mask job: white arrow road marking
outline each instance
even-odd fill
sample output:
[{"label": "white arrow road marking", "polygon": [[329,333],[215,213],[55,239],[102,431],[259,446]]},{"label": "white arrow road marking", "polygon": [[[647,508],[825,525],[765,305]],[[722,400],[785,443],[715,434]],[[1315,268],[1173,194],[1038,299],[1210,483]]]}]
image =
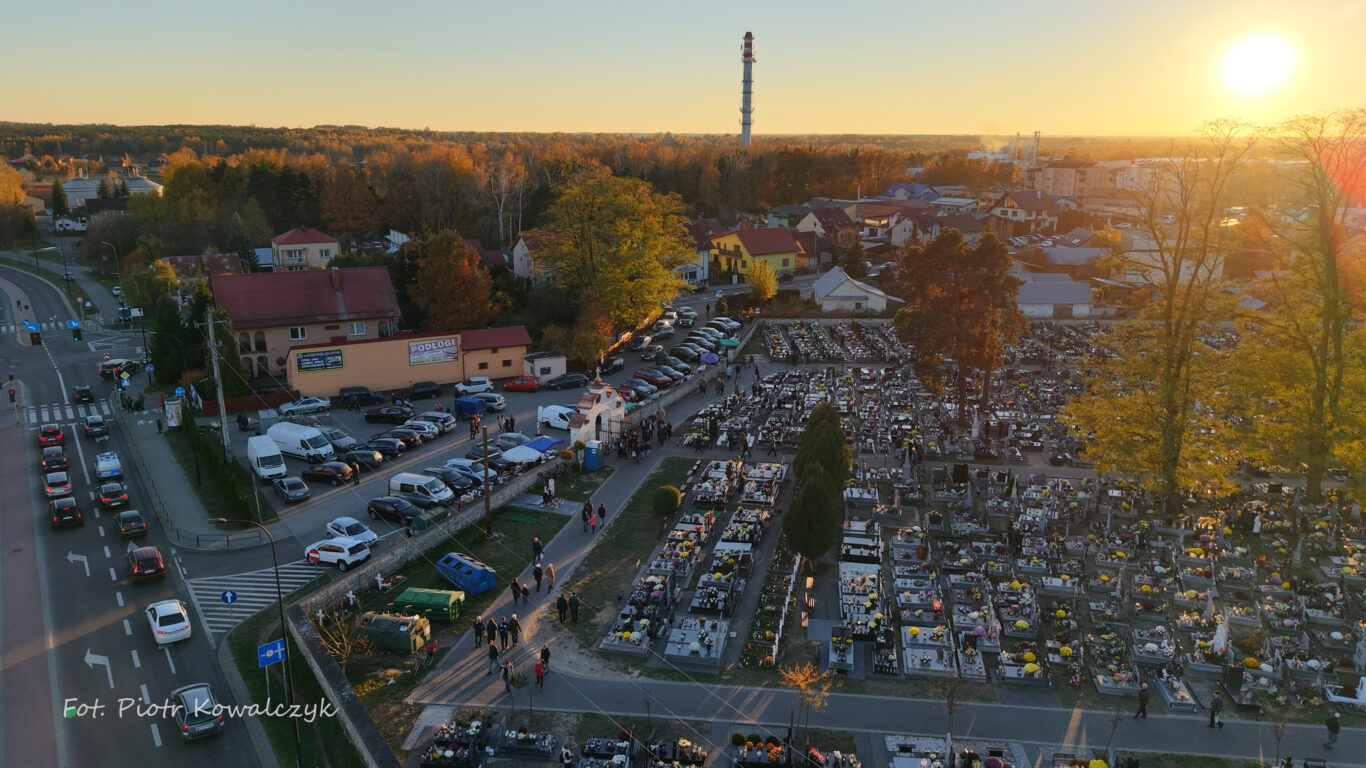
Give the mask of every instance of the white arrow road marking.
[{"label": "white arrow road marking", "polygon": [[169,647],[163,645],[163,651],[165,652],[166,658],[172,674],[176,674],[176,668],[172,659],[170,652]]},{"label": "white arrow road marking", "polygon": [[[131,636],[132,632],[130,623],[128,619],[122,619],[123,626],[126,636]],[[121,601],[121,595],[119,595],[120,599]]]},{"label": "white arrow road marking", "polygon": [[[141,669],[141,664],[137,649],[131,651],[133,665],[135,669]],[[144,684],[143,688],[144,694],[144,699],[146,699],[146,689]]]},{"label": "white arrow road marking", "polygon": [[67,559],[69,563],[75,563],[79,562],[83,565],[87,577],[91,576],[87,558],[83,555],[77,555],[73,552],[69,551],[66,559]]},{"label": "white arrow road marking", "polygon": [[162,747],[162,742],[159,733],[158,725],[153,722],[150,726],[153,741],[156,747]]},{"label": "white arrow road marking", "polygon": [[103,665],[107,674],[109,686],[111,690],[115,688],[111,665],[107,656],[97,655],[88,649],[84,659],[85,663],[92,669],[97,665]]}]

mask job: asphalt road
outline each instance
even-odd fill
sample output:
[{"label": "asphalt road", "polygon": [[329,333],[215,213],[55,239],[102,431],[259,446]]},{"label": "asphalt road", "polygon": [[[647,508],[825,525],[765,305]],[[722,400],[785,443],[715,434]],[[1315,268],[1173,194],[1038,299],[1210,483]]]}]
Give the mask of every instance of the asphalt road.
[{"label": "asphalt road", "polygon": [[[52,531],[47,523],[35,422],[0,430],[0,444],[6,456],[22,458],[0,467],[1,534],[5,545],[0,600],[3,617],[3,764],[29,766],[77,766],[96,754],[101,764],[120,766],[170,766],[221,758],[224,764],[254,764],[256,754],[241,723],[229,722],[220,737],[185,744],[165,712],[120,711],[120,705],[163,704],[173,689],[194,682],[210,682],[225,701],[228,696],[208,640],[200,633],[172,646],[157,646],[142,612],[158,599],[187,598],[177,554],[158,529],[137,543],[161,546],[169,570],[165,580],[133,585],[111,514],[98,514],[92,465],[96,445],[79,433],[80,407],[71,402],[71,387],[89,383],[100,401],[113,395],[113,385],[100,379],[96,370],[105,350],[116,356],[133,356],[137,343],[127,338],[87,330],[81,342],[73,342],[69,332],[43,331],[43,345],[30,347],[26,331],[0,337],[0,357],[21,382],[21,408],[33,407],[63,428],[75,497],[86,517],[84,527]],[[62,322],[72,316],[63,299],[64,289],[8,267],[0,267],[0,278],[18,287],[38,320]],[[126,436],[115,430],[103,448],[127,457]],[[129,470],[130,497],[136,509],[142,488]],[[7,320],[13,320],[14,299],[8,299]]]}]

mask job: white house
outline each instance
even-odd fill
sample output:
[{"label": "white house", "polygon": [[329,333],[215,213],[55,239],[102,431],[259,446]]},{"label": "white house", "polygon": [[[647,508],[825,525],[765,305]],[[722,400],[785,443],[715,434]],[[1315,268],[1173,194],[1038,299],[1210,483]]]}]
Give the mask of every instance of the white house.
[{"label": "white house", "polygon": [[903,304],[903,300],[885,293],[879,289],[855,280],[847,275],[841,268],[836,267],[828,271],[812,284],[813,297],[823,311],[862,311],[879,312],[885,310],[889,302]]},{"label": "white house", "polygon": [[271,239],[274,272],[300,271],[317,268],[326,268],[331,258],[339,253],[340,245],[337,238],[312,228],[300,227],[277,236]]}]

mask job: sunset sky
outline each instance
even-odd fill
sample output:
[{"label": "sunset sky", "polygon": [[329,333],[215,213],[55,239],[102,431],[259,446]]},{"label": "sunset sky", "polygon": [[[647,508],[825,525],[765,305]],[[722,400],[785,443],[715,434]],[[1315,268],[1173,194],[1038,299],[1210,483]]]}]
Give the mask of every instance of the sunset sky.
[{"label": "sunset sky", "polygon": [[[738,133],[741,38],[747,29],[755,34],[755,135],[793,133],[995,134],[1140,135],[1187,134],[1206,118],[1233,117],[1259,123],[1366,104],[1361,32],[1366,29],[1366,0],[1143,0],[1125,3],[1072,0],[954,3],[895,0],[868,2],[610,2],[415,0],[387,4],[349,0],[247,0],[212,4],[198,0],[79,1],[62,3],[14,3],[6,10],[9,81],[0,120],[53,123],[318,125],[334,124],[487,131]],[[1295,60],[1284,84],[1258,96],[1238,92],[1220,67],[1226,51],[1243,38],[1268,32],[1285,40]]]}]

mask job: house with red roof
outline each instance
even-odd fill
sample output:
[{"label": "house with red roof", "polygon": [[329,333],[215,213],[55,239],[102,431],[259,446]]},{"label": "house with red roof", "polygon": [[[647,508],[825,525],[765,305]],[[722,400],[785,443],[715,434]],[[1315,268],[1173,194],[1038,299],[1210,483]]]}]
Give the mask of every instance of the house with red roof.
[{"label": "house with red roof", "polygon": [[308,227],[299,227],[272,238],[271,247],[275,272],[290,272],[325,268],[332,257],[340,252],[340,243],[335,237]]},{"label": "house with red roof", "polygon": [[743,276],[755,265],[761,262],[767,263],[775,273],[791,272],[798,268],[804,255],[802,247],[788,230],[782,226],[754,229],[740,229],[711,237],[712,257],[722,270],[728,270]]},{"label": "house with red roof", "polygon": [[247,378],[273,377],[285,380],[279,359],[287,358],[289,348],[337,340],[352,341],[393,337],[400,315],[399,304],[386,267],[363,267],[359,268],[294,271],[281,273],[215,274],[208,278],[216,306],[227,314],[237,338],[241,367]]}]

